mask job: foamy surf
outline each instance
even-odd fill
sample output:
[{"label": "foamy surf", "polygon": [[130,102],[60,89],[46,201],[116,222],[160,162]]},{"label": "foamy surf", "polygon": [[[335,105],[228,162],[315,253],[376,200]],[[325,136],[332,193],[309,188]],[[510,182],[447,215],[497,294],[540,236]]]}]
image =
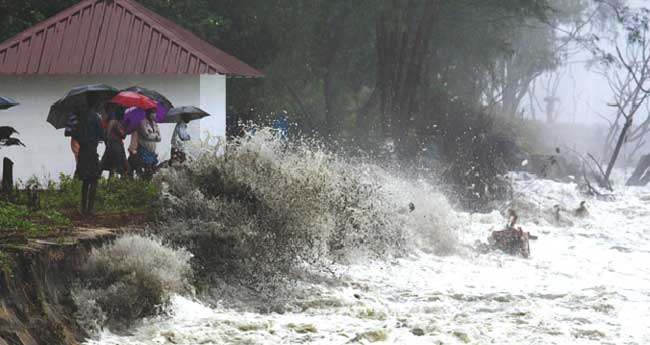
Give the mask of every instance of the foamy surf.
[{"label": "foamy surf", "polygon": [[[506,221],[499,212],[484,214],[456,213],[424,181],[406,181],[371,168],[365,175],[356,170],[357,175],[384,187],[371,197],[386,201],[381,210],[397,207],[393,214],[400,219],[401,230],[408,234],[426,233],[429,216],[432,229],[449,226],[458,249],[445,256],[426,253],[431,243],[420,238],[407,254],[380,258],[357,256],[354,260],[322,261],[303,260],[291,286],[277,299],[258,298],[254,293],[242,294],[239,288],[224,283],[210,293],[210,298],[198,300],[177,295],[172,298],[171,314],[144,321],[130,330],[130,336],[104,332],[86,344],[354,344],[382,343],[389,344],[650,344],[650,330],[646,324],[650,317],[650,230],[650,189],[619,187],[612,202],[586,199],[590,214],[587,218],[573,217],[571,213],[583,199],[575,185],[513,177],[518,203],[528,208],[521,211],[520,225],[540,238],[531,244],[532,257],[527,260],[498,253],[480,254],[470,249],[476,240],[485,240],[491,229],[502,228]],[[319,168],[331,173],[340,172],[342,162],[321,159]],[[554,205],[561,205],[565,222],[553,222]],[[264,182],[250,175],[248,185]],[[403,206],[407,201],[415,203],[416,211]],[[303,165],[303,174],[310,170]],[[281,177],[290,173],[279,171]]]}]

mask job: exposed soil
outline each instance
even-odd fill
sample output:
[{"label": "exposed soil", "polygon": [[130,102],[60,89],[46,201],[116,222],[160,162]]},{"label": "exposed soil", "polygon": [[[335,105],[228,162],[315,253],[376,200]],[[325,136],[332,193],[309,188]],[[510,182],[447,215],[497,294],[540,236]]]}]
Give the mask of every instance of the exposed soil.
[{"label": "exposed soil", "polygon": [[99,228],[118,229],[135,225],[144,225],[153,222],[154,218],[151,212],[129,212],[131,213],[107,214],[100,214],[89,216],[85,216],[78,214],[68,215],[72,219],[73,227],[80,228]]},{"label": "exposed soil", "polygon": [[[71,287],[78,275],[78,268],[85,259],[91,250],[113,240],[120,230],[135,225],[144,225],[153,221],[153,216],[148,212],[105,214],[86,216],[78,214],[66,214],[72,221],[72,226],[48,231],[44,236],[28,237],[25,231],[0,229],[0,308],[0,345],[51,345],[77,344],[87,336],[78,325],[74,316],[76,308],[70,296]],[[47,227],[46,222],[37,222]]]},{"label": "exposed soil", "polygon": [[[40,239],[66,237],[75,234],[81,229],[105,229],[116,230],[136,225],[145,225],[154,221],[154,216],[149,212],[129,212],[131,213],[108,214],[100,214],[89,216],[85,216],[78,213],[71,213],[66,215],[71,219],[72,223],[69,227],[63,227],[58,229],[48,230],[47,235],[39,236],[28,236],[24,230],[14,230],[0,229],[0,246],[8,244],[26,244],[29,239]],[[39,224],[47,226],[47,220],[38,221]]]},{"label": "exposed soil", "polygon": [[76,308],[71,298],[70,293],[78,273],[78,268],[92,249],[114,239],[116,234],[107,229],[77,229],[68,233],[65,237],[54,239],[31,239],[18,243],[1,243],[0,248],[3,252],[2,269],[0,273],[0,344],[21,345],[58,345],[77,344],[87,336],[78,325],[75,316]]}]

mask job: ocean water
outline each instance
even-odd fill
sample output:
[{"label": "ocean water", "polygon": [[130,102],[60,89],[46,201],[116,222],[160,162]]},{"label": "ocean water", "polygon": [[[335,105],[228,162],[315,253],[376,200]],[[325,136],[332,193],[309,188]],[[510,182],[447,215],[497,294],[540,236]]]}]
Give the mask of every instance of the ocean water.
[{"label": "ocean water", "polygon": [[[438,256],[419,250],[404,258],[379,260],[360,260],[347,265],[331,265],[327,272],[305,269],[304,277],[298,280],[294,295],[290,294],[279,304],[251,307],[236,302],[236,294],[224,292],[220,302],[209,304],[190,296],[172,297],[171,314],[135,324],[128,334],[115,334],[105,330],[94,339],[86,341],[86,345],[186,344],[536,344],[650,344],[650,188],[617,188],[614,201],[586,200],[590,215],[584,218],[575,217],[572,212],[584,198],[578,193],[576,185],[515,177],[517,195],[514,206],[520,214],[519,226],[540,238],[530,243],[532,256],[528,259],[513,257],[497,252],[481,254],[473,249],[476,240],[485,241],[491,230],[501,229],[507,220],[498,212],[487,214],[453,213],[458,224],[456,249],[448,255]],[[552,208],[556,204],[563,209],[557,219]]]}]

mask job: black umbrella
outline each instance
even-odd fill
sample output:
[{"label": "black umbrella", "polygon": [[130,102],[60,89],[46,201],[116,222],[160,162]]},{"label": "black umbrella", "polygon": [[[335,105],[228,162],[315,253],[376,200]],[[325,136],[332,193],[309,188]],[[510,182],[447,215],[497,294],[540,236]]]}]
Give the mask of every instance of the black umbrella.
[{"label": "black umbrella", "polygon": [[66,109],[62,104],[62,100],[58,100],[60,101],[55,102],[51,107],[48,115],[47,122],[54,126],[57,129],[61,129],[66,127],[68,119],[71,114],[72,110]]},{"label": "black umbrella", "polygon": [[85,111],[93,109],[98,105],[111,99],[119,93],[119,90],[107,85],[101,84],[90,84],[76,87],[69,91],[67,95],[53,104],[48,115],[47,122],[51,124],[58,129],[65,128],[69,116],[73,111],[78,110]]},{"label": "black umbrella", "polygon": [[174,108],[171,101],[163,95],[157,91],[144,88],[138,86],[134,86],[123,90],[137,93],[145,96],[163,105],[168,109]]},{"label": "black umbrella", "polygon": [[185,116],[191,121],[200,119],[211,115],[197,107],[191,106],[184,106],[182,107],[172,108],[167,114],[163,123],[177,123],[181,121]]},{"label": "black umbrella", "polygon": [[9,97],[4,96],[0,96],[0,110],[4,110],[19,105],[19,103],[15,100]]}]

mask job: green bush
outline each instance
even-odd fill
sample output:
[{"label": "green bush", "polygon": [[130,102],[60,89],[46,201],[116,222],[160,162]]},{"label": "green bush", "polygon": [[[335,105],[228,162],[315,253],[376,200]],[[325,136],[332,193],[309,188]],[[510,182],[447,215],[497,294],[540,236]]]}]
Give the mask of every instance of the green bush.
[{"label": "green bush", "polygon": [[[150,208],[157,198],[158,194],[158,188],[151,182],[139,180],[119,179],[106,179],[102,178],[99,182],[95,205],[95,211],[99,213],[113,213],[136,212],[144,211]],[[80,204],[82,182],[66,175],[61,175],[59,182],[50,182],[47,188],[41,197],[41,207],[47,209],[54,209],[64,211],[69,211],[78,209]]]},{"label": "green bush", "polygon": [[[0,231],[21,233],[28,237],[48,237],[57,235],[69,229],[72,224],[70,216],[78,212],[80,205],[82,182],[62,174],[58,182],[51,181],[44,186],[39,183],[37,179],[31,179],[23,184],[18,185],[15,193],[4,201],[0,201]],[[136,180],[114,179],[100,179],[98,187],[95,208],[96,212],[102,214],[112,214],[140,212],[146,211],[151,208],[158,196],[158,188],[151,182]]]},{"label": "green bush", "polygon": [[0,229],[4,231],[15,231],[24,232],[27,237],[38,237],[51,235],[52,233],[67,227],[71,225],[71,220],[59,212],[54,210],[42,210],[34,211],[25,206],[15,204],[2,201],[0,201]]},{"label": "green bush", "polygon": [[30,213],[27,207],[22,206],[0,201],[0,229],[15,230],[23,230],[32,228],[33,223],[28,220]]}]

